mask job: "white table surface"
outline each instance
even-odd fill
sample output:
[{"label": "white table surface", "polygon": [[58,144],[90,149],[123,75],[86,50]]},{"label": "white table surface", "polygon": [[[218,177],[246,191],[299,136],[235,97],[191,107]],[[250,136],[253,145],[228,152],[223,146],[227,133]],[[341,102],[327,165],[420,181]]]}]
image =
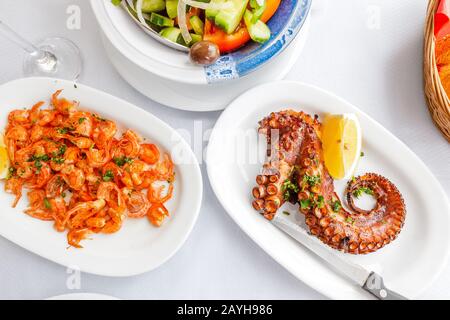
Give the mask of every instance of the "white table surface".
[{"label": "white table surface", "polygon": [[[363,110],[386,127],[409,146],[427,165],[439,180],[447,194],[450,195],[450,146],[433,125],[425,104],[422,86],[422,56],[423,28],[426,5],[426,0],[315,0],[311,30],[305,49],[287,79],[297,80],[313,84],[340,95]],[[40,299],[65,293],[92,292],[133,299],[320,299],[325,297],[295,278],[250,240],[228,216],[218,202],[210,187],[203,163],[202,168],[205,191],[200,217],[190,237],[181,249],[172,259],[156,270],[136,277],[115,279],[85,274],[81,274],[81,290],[69,290],[66,284],[69,275],[66,269],[24,250],[5,239],[0,238],[0,299]],[[84,56],[85,66],[80,82],[113,94],[147,110],[176,128],[182,128],[192,131],[194,120],[202,121],[204,130],[211,129],[221,112],[194,113],[175,110],[153,102],[130,87],[118,74],[109,62],[101,43],[99,31],[87,0],[1,0],[0,5],[0,18],[33,42],[50,35],[59,35],[73,40],[80,48]],[[0,36],[0,84],[21,77],[21,52],[4,38]],[[450,298],[450,264],[441,276],[420,298]],[[69,30],[66,26],[68,5],[77,4],[81,9],[81,30]]]}]

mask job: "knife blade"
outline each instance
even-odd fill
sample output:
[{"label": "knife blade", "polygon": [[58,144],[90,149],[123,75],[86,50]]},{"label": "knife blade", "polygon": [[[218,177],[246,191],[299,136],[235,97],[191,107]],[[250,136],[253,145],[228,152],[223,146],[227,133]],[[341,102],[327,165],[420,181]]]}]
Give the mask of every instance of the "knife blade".
[{"label": "knife blade", "polygon": [[303,228],[282,214],[276,214],[271,222],[275,226],[293,238],[325,261],[337,271],[373,295],[378,299],[383,300],[406,300],[408,299],[393,291],[386,288],[382,277],[376,273],[350,261],[339,255],[331,248],[325,245],[317,238],[311,235]]}]

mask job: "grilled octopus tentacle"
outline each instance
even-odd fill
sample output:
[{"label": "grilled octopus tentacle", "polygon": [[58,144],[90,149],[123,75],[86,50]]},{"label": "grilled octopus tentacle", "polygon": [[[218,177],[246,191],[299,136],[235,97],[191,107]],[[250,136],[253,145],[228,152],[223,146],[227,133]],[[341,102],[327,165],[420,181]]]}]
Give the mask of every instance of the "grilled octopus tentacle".
[{"label": "grilled octopus tentacle", "polygon": [[[257,186],[252,190],[254,208],[271,221],[279,207],[285,202],[299,203],[300,210],[305,216],[305,221],[311,233],[329,246],[342,251],[355,254],[363,254],[375,251],[394,240],[398,235],[405,221],[406,210],[402,196],[393,183],[381,176],[371,173],[351,180],[346,188],[347,202],[352,212],[346,211],[334,190],[333,181],[324,164],[320,133],[320,124],[317,117],[313,118],[305,113],[288,110],[271,114],[260,122],[259,131],[266,135],[268,144],[268,161],[264,164],[262,172],[256,179]],[[376,206],[370,210],[364,210],[357,207],[354,202],[354,196],[361,187],[372,194],[376,200]]]}]

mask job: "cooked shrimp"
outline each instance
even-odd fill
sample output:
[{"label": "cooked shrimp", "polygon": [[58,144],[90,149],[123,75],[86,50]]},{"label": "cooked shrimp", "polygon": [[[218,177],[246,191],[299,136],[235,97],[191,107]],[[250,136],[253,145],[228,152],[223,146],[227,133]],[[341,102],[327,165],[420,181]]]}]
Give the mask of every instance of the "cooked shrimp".
[{"label": "cooked shrimp", "polygon": [[104,199],[100,199],[98,200],[85,202],[81,202],[76,205],[68,211],[67,210],[66,216],[64,220],[63,225],[65,225],[73,215],[78,213],[81,212],[87,212],[92,211],[96,212],[100,210],[104,207],[106,203]]},{"label": "cooked shrimp", "polygon": [[74,102],[69,101],[64,98],[58,98],[58,97],[62,91],[63,90],[57,90],[52,96],[51,102],[55,109],[56,110],[63,114],[67,115],[75,111],[76,107]]},{"label": "cooked shrimp", "polygon": [[143,181],[144,178],[143,175],[146,166],[144,162],[139,160],[134,160],[133,162],[124,166],[124,170],[129,173],[133,183],[134,186],[140,185]]},{"label": "cooked shrimp", "polygon": [[89,148],[93,147],[94,143],[90,138],[82,137],[75,137],[68,135],[63,135],[62,137],[67,139],[74,144],[77,148],[82,149],[89,149]]},{"label": "cooked shrimp", "polygon": [[119,141],[118,146],[125,156],[132,158],[133,158],[138,156],[140,151],[139,138],[133,131],[129,130],[127,130],[123,135],[123,136]]},{"label": "cooked shrimp", "polygon": [[116,125],[114,122],[101,119],[104,121],[98,121],[96,128],[94,129],[93,136],[94,143],[99,147],[102,148],[106,148],[110,142],[111,142],[117,131]]},{"label": "cooked shrimp", "polygon": [[149,164],[154,164],[158,161],[160,156],[158,148],[153,144],[142,144],[139,156],[139,158]]},{"label": "cooked shrimp", "polygon": [[28,188],[33,189],[37,189],[45,187],[46,183],[48,182],[51,177],[51,170],[50,166],[46,163],[45,162],[35,161],[35,174],[33,178],[29,181]]},{"label": "cooked shrimp", "polygon": [[150,222],[154,225],[158,227],[160,227],[165,218],[170,214],[163,204],[154,203],[150,208],[147,213],[147,216]]},{"label": "cooked shrimp", "polygon": [[16,197],[12,205],[13,209],[16,206],[22,195],[23,180],[19,178],[15,177],[10,177],[6,182],[5,187],[5,191],[12,194],[16,196]]},{"label": "cooked shrimp", "polygon": [[83,112],[79,111],[75,112],[70,116],[69,120],[68,127],[73,128],[74,128],[73,132],[82,136],[89,137],[92,135],[93,129],[93,118],[91,114],[87,112]]},{"label": "cooked shrimp", "polygon": [[98,168],[103,166],[111,160],[110,154],[108,148],[100,150],[95,148],[90,148],[86,153],[89,163],[90,167]]},{"label": "cooked shrimp", "polygon": [[130,191],[127,196],[127,200],[128,216],[132,218],[139,218],[144,217],[147,213],[149,209],[151,204],[150,203],[143,193],[142,193],[138,191]]},{"label": "cooked shrimp", "polygon": [[45,131],[43,127],[37,124],[33,126],[30,132],[30,138],[31,142],[35,142],[43,139]]},{"label": "cooked shrimp", "polygon": [[8,121],[10,125],[19,124],[27,124],[29,121],[30,112],[27,110],[15,110],[11,112],[10,112],[8,117]]},{"label": "cooked shrimp", "polygon": [[126,205],[121,192],[117,185],[111,182],[102,182],[99,186],[97,193],[97,198],[105,200],[107,202],[108,206],[120,212],[124,212]]},{"label": "cooked shrimp", "polygon": [[51,198],[59,197],[68,187],[69,186],[65,183],[64,178],[62,174],[56,174],[49,180],[46,186],[45,191],[46,197]]},{"label": "cooked shrimp", "polygon": [[65,181],[70,188],[74,190],[81,190],[85,182],[85,178],[83,170],[78,168],[73,165],[66,165],[61,171],[62,174]]},{"label": "cooked shrimp", "polygon": [[67,209],[65,200],[61,197],[57,197],[49,200],[51,208],[50,209],[52,213],[53,218],[55,222],[54,227],[57,231],[61,232],[65,230],[65,226],[63,225]]},{"label": "cooked shrimp", "polygon": [[79,243],[83,240],[87,238],[87,237],[91,232],[92,231],[88,228],[84,228],[82,229],[78,229],[70,230],[67,235],[67,239],[70,246],[72,246],[76,248],[83,248]]},{"label": "cooked shrimp", "polygon": [[152,183],[149,188],[147,193],[148,199],[151,203],[164,203],[169,200],[172,196],[173,190],[173,184],[169,182],[167,186],[166,184],[160,182],[159,184],[156,183]]},{"label": "cooked shrimp", "polygon": [[15,110],[9,113],[5,134],[8,156],[12,166],[5,184],[5,191],[14,195],[13,207],[16,206],[22,195],[22,189],[26,187],[29,205],[25,213],[37,219],[48,221],[53,221],[55,229],[60,232],[67,231],[67,241],[72,247],[81,248],[80,242],[92,233],[114,233],[122,228],[125,217],[139,218],[146,215],[153,225],[160,226],[169,213],[163,204],[171,198],[173,192],[174,166],[169,154],[162,154],[156,145],[148,143],[141,144],[141,139],[133,130],[126,130],[119,139],[115,138],[117,131],[116,123],[86,111],[78,110],[78,103],[60,97],[61,89],[52,95],[50,107],[46,107],[44,102],[38,102],[28,110]]},{"label": "cooked shrimp", "polygon": [[102,228],[101,232],[109,234],[112,233],[119,231],[122,226],[123,221],[124,217],[123,213],[119,212],[119,211],[109,207],[108,211],[108,215],[110,218],[106,223],[104,227],[105,228]]},{"label": "cooked shrimp", "polygon": [[159,159],[161,160],[155,165],[156,167],[154,170],[158,180],[174,181],[174,165],[169,154],[165,153],[163,156],[163,159]]}]

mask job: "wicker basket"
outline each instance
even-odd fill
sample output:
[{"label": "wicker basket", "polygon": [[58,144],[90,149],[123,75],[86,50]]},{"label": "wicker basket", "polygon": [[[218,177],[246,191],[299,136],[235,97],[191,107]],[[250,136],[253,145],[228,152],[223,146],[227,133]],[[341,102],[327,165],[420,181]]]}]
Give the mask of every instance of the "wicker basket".
[{"label": "wicker basket", "polygon": [[436,64],[435,49],[434,24],[434,16],[439,4],[440,0],[430,0],[428,5],[425,30],[424,57],[424,82],[426,99],[432,118],[447,140],[450,142],[450,101],[442,85]]}]

